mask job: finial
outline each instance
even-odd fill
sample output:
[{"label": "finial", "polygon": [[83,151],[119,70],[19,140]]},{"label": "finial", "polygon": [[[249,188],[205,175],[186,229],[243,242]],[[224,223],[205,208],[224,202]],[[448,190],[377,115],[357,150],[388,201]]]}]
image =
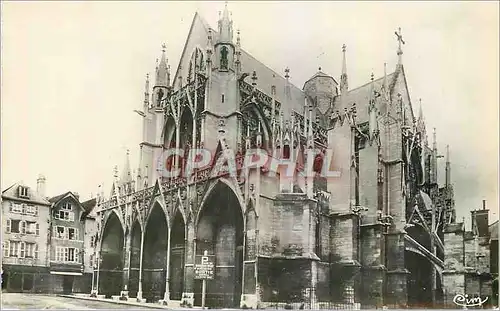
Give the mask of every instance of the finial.
[{"label": "finial", "polygon": [[321,65],[318,69],[320,72],[322,68],[321,69]]},{"label": "finial", "polygon": [[118,167],[119,166],[115,165],[113,170],[114,174],[114,177],[117,178],[118,176]]},{"label": "finial", "polygon": [[162,52],[165,52],[166,50],[166,45],[164,42],[162,45]]},{"label": "finial", "polygon": [[372,70],[371,76],[371,80],[373,83],[374,79],[374,74]]},{"label": "finial", "polygon": [[239,47],[241,43],[240,36],[240,31],[238,28],[237,33],[237,44]]},{"label": "finial", "polygon": [[403,39],[402,33],[401,32],[401,28],[399,27],[397,32],[396,30],[395,35],[396,35],[398,42],[398,49],[397,53],[398,57],[398,64],[401,65],[402,61],[402,55],[403,53],[402,48],[402,44],[405,44],[405,42]]},{"label": "finial", "polygon": [[346,46],[347,45],[343,44],[342,49],[343,54],[342,57],[342,71],[341,75],[340,88],[341,94],[346,94],[348,90],[348,80],[347,73],[346,54]]},{"label": "finial", "polygon": [[256,83],[257,79],[257,75],[255,69],[252,74],[252,79],[251,77],[252,81],[252,85],[254,86],[258,83]]},{"label": "finial", "polygon": [[130,154],[130,149],[127,148],[126,153],[127,156],[131,155]]},{"label": "finial", "polygon": [[285,78],[288,79],[289,78],[289,74],[290,70],[288,67],[286,67],[285,72]]}]

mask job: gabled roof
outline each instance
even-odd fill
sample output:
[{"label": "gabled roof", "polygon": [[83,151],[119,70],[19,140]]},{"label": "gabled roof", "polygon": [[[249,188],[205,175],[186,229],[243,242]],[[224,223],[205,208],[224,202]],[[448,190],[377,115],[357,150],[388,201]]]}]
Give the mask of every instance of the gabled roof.
[{"label": "gabled roof", "polygon": [[[44,205],[50,205],[50,202],[44,197],[37,192],[35,188],[30,187],[26,185],[22,182],[17,182],[2,191],[2,199],[7,200],[16,200],[26,202],[39,204]],[[18,195],[18,189],[20,185],[29,189],[29,198],[20,198]]]},{"label": "gabled roof", "polygon": [[81,203],[82,206],[84,210],[84,212],[82,215],[82,219],[86,217],[89,218],[95,218],[94,213],[93,214],[94,209],[97,205],[97,199],[95,198],[88,200]]},{"label": "gabled roof", "polygon": [[60,195],[55,196],[49,199],[49,202],[51,202],[53,207],[57,206],[61,201],[68,197],[74,198],[72,199],[77,202],[81,209],[85,210],[84,209],[78,198],[73,192],[69,191]]},{"label": "gabled roof", "polygon": [[[271,95],[271,87],[274,83],[276,87],[276,98],[282,105],[284,117],[290,115],[292,110],[302,111],[305,96],[301,89],[290,83],[290,98],[286,98],[285,88],[287,81],[282,75],[271,69],[242,49],[240,58],[242,72],[252,73],[255,70],[257,74],[257,88],[267,94]],[[189,66],[187,66],[191,56],[190,54],[194,48],[198,46],[204,51],[207,45],[209,29],[212,29],[212,36],[214,44],[217,40],[219,35],[198,13],[195,13],[181,56],[174,79],[174,89],[178,88],[177,80],[180,72],[180,67],[182,64],[183,77],[188,76],[185,72]]]}]

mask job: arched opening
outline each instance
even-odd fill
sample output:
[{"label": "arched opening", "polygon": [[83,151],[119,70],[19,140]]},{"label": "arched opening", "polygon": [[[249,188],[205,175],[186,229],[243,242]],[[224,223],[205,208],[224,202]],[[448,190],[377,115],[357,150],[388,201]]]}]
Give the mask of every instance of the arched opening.
[{"label": "arched opening", "polygon": [[129,297],[137,297],[138,288],[139,280],[140,258],[141,246],[141,240],[142,230],[140,225],[137,219],[132,227],[131,234],[130,266],[129,281],[128,289],[129,289]]},{"label": "arched opening", "polygon": [[165,291],[167,255],[168,227],[166,217],[164,211],[158,203],[155,203],[151,211],[145,230],[144,250],[143,259],[143,296],[147,302],[156,302],[159,300],[163,299]]},{"label": "arched opening", "polygon": [[163,140],[164,138],[164,148],[175,148],[176,144],[176,133],[175,135],[176,130],[176,126],[175,121],[171,115],[167,116],[167,121],[165,126],[164,135]]},{"label": "arched opening", "polygon": [[100,257],[102,261],[100,265],[100,270],[99,293],[104,295],[109,298],[113,295],[118,295],[122,288],[123,264],[124,232],[120,221],[117,215],[112,211],[105,225],[101,245]]},{"label": "arched opening", "polygon": [[432,287],[432,264],[429,259],[425,258],[423,255],[407,250],[405,252],[405,264],[406,268],[410,273],[407,280],[408,306],[414,308],[433,308]]},{"label": "arched opening", "polygon": [[181,117],[180,126],[180,147],[183,148],[187,143],[191,144],[192,142],[193,117],[193,116],[190,109],[186,107],[183,112]]},{"label": "arched opening", "polygon": [[169,277],[170,281],[169,285],[170,293],[170,299],[175,300],[180,300],[182,297],[184,276],[185,254],[185,226],[183,218],[180,212],[177,210],[173,220],[171,232],[171,236],[170,269],[170,273]]},{"label": "arched opening", "polygon": [[[214,255],[215,264],[214,279],[207,281],[207,287],[206,306],[219,308],[228,307],[239,307],[242,285],[243,241],[243,216],[239,202],[233,191],[226,185],[218,182],[202,207],[197,226],[197,240],[196,255],[202,255],[206,250],[209,255]],[[195,285],[195,305],[201,305],[201,288],[202,282],[198,280]]]},{"label": "arched opening", "polygon": [[188,156],[189,150],[192,146],[191,147],[192,142],[193,124],[193,116],[190,109],[186,107],[183,112],[181,117],[180,126],[180,142],[179,146],[184,152],[183,158],[181,159],[180,166],[182,172],[185,166],[185,162]]}]

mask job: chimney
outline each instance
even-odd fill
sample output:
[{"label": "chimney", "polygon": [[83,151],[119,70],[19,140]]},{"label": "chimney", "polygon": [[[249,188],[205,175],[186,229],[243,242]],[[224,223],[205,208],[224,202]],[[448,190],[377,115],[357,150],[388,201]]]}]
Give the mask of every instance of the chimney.
[{"label": "chimney", "polygon": [[73,192],[73,195],[79,200],[80,199],[79,194],[78,192]]},{"label": "chimney", "polygon": [[471,211],[472,225],[472,231],[478,234],[479,237],[483,237],[488,235],[489,231],[488,229],[489,217],[489,210],[486,209],[486,200],[482,200],[483,206],[483,208],[477,210]]},{"label": "chimney", "polygon": [[37,193],[41,196],[45,198],[46,197],[45,188],[45,182],[46,180],[44,175],[40,174],[37,180]]}]

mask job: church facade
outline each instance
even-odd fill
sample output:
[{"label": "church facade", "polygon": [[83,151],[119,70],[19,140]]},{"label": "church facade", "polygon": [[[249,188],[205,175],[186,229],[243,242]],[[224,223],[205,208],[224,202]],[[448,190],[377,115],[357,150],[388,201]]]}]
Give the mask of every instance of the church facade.
[{"label": "church facade", "polygon": [[[172,76],[163,50],[154,81],[146,80],[143,110],[138,112],[143,121],[139,168],[133,174],[128,159],[121,173],[116,172],[110,196],[99,195],[97,199],[98,231],[96,238],[99,280],[95,282],[94,294],[166,303],[176,302],[188,306],[201,305],[202,281],[196,278],[195,267],[199,256],[207,252],[215,263],[213,279],[207,281],[206,306],[254,308],[270,306],[315,308],[326,307],[437,306],[451,295],[445,280],[456,280],[445,264],[445,236],[456,223],[449,159],[446,155],[446,184],[440,187],[437,181],[439,155],[435,131],[429,144],[422,110],[412,106],[402,61],[402,35],[397,33],[399,62],[394,70],[355,89],[349,89],[345,45],[340,81],[320,70],[305,83],[302,89],[290,84],[288,67],[281,76],[242,50],[239,32],[234,33],[227,6],[220,17],[217,30],[212,28],[196,13],[178,67]],[[270,162],[282,165],[244,166],[245,155],[256,149],[264,151]],[[190,155],[194,149],[207,151],[210,159],[202,167],[194,165],[199,159]],[[165,156],[175,149],[177,156]],[[164,172],[180,172],[173,176]],[[231,174],[231,166],[238,174]]]}]

